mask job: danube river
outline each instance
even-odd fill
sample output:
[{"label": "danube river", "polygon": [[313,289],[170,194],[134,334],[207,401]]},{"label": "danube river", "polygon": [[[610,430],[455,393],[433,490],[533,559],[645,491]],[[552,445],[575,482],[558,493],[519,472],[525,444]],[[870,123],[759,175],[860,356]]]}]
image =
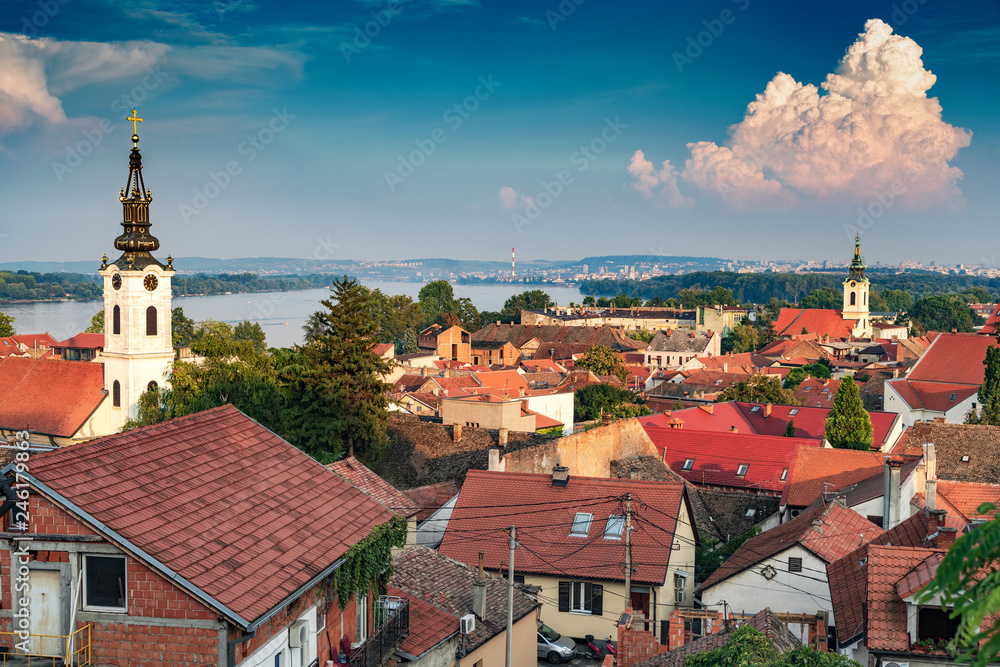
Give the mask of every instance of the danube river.
[{"label": "danube river", "polygon": [[[308,316],[320,308],[319,301],[330,296],[327,288],[298,291],[179,297],[173,298],[173,306],[183,308],[185,315],[197,322],[209,318],[235,324],[244,320],[258,322],[265,332],[268,346],[285,347],[301,341],[303,326]],[[57,340],[64,340],[89,327],[92,316],[104,305],[99,301],[62,301],[0,305],[0,310],[16,319],[14,326],[19,333],[38,333],[47,331]],[[558,304],[579,303],[584,297],[576,287],[492,284],[488,285],[453,285],[456,297],[469,297],[478,310],[499,311],[510,296],[531,289],[542,289]],[[377,288],[390,295],[403,294],[416,298],[424,283],[370,281],[364,284],[371,288]]]}]

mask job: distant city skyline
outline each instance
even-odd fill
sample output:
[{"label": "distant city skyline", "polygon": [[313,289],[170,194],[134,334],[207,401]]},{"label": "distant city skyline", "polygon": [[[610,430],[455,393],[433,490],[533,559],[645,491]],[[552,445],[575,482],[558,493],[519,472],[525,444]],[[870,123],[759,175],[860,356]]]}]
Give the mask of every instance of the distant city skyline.
[{"label": "distant city skyline", "polygon": [[0,6],[0,262],[98,260],[121,230],[117,191],[125,182],[132,124],[124,118],[137,107],[146,183],[154,195],[150,216],[164,256],[395,260],[429,257],[509,261],[511,245],[521,259],[574,259],[598,255],[676,255],[845,262],[859,232],[868,263],[1000,265],[995,229],[1000,169],[1000,120],[995,73],[1000,60],[1000,5],[983,0],[954,5],[926,0],[840,3],[834,8],[737,0],[690,4],[646,3],[626,8],[597,0],[487,3],[474,0],[443,0],[269,3],[264,0],[217,0],[213,3],[13,0]]}]

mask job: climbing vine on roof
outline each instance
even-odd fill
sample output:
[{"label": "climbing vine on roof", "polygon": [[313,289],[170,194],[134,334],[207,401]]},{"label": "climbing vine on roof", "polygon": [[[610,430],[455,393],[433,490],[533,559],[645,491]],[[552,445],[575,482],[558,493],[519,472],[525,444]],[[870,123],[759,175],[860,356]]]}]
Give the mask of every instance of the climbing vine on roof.
[{"label": "climbing vine on roof", "polygon": [[340,610],[345,608],[357,591],[373,590],[378,594],[384,594],[392,571],[392,548],[405,546],[407,531],[407,520],[400,515],[396,515],[387,522],[376,526],[367,537],[350,547],[344,556],[344,563],[326,580],[325,595],[326,601],[331,602],[335,594]]}]

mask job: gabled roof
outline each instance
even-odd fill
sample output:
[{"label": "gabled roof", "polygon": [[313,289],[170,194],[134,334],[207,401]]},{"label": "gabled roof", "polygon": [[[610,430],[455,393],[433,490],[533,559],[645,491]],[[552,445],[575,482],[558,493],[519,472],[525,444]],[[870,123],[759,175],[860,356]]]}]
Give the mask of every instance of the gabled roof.
[{"label": "gabled roof", "polygon": [[[762,562],[795,545],[806,549],[828,564],[840,559],[858,546],[859,539],[866,543],[885,532],[879,527],[853,511],[835,502],[804,512],[794,519],[769,530],[747,541],[714,573],[705,581],[700,590],[704,591],[728,578]],[[818,527],[813,525],[813,521],[821,521],[822,525]]]},{"label": "gabled roof", "polygon": [[224,406],[32,457],[29,480],[45,495],[235,623],[245,628],[294,599],[298,591],[328,573],[348,548],[368,535],[373,527],[392,518],[392,512],[233,407]]},{"label": "gabled roof", "polygon": [[[635,505],[647,520],[633,522],[632,543],[636,552],[661,555],[636,561],[632,581],[660,585],[665,579],[669,550],[664,553],[662,544],[671,544],[685,489],[682,484],[636,480],[570,476],[567,487],[552,486],[552,474],[511,473],[469,470],[440,548],[441,553],[469,564],[478,563],[478,552],[484,551],[486,568],[497,571],[508,558],[508,527],[516,522],[520,547],[515,553],[515,571],[558,576],[574,576],[600,581],[623,581],[624,542],[620,539],[607,539],[603,537],[610,516],[624,516],[622,500],[627,492],[633,495]],[[590,514],[592,519],[586,535],[574,536],[570,534],[576,513]]]},{"label": "gabled roof", "polygon": [[894,453],[910,456],[919,456],[923,454],[923,444],[934,443],[936,463],[936,477],[941,480],[990,483],[1000,480],[1000,426],[955,424],[921,421],[914,424],[907,432],[906,442],[895,448]]},{"label": "gabled roof", "polygon": [[773,361],[755,352],[747,352],[736,354],[730,353],[712,357],[697,357],[696,359],[707,369],[722,370],[740,368],[745,370],[747,367],[762,368],[769,366]]},{"label": "gabled roof", "polygon": [[832,379],[820,379],[811,377],[805,379],[793,392],[796,397],[802,400],[804,404],[828,409],[832,407],[833,402],[840,385],[840,380]]},{"label": "gabled roof", "polygon": [[919,567],[929,558],[938,558],[937,551],[919,548],[886,546],[869,546],[866,577],[867,589],[867,630],[866,643],[869,650],[909,652],[911,647],[907,627],[908,617],[906,604],[897,591],[897,583]]},{"label": "gabled roof", "polygon": [[620,351],[632,351],[646,348],[646,344],[629,338],[619,329],[608,326],[582,326],[499,324],[490,324],[472,334],[472,347],[483,341],[509,341],[519,348],[524,347],[530,340],[535,339],[542,344],[553,344],[579,347],[581,352],[595,345],[604,345]]},{"label": "gabled roof", "polygon": [[678,353],[707,353],[712,345],[713,339],[717,334],[713,332],[670,330],[661,330],[656,333],[646,349],[646,354],[659,352]]},{"label": "gabled roof", "polygon": [[[410,599],[417,598],[458,618],[472,612],[473,586],[477,576],[476,571],[468,565],[427,548],[418,546],[402,550],[393,557],[393,572],[389,584],[407,595]],[[483,577],[487,583],[485,618],[477,618],[474,631],[465,636],[465,649],[467,654],[506,630],[508,592],[506,580],[485,572]],[[533,612],[540,604],[520,590],[514,590],[513,619],[515,623]]]},{"label": "gabled roof", "polygon": [[[884,496],[884,470],[873,474],[866,479],[835,490],[837,496],[843,497],[849,507],[855,507],[860,504]],[[911,460],[905,462],[901,468],[900,479],[905,482],[914,474],[922,462],[922,458],[911,457]]]},{"label": "gabled roof", "polygon": [[979,331],[978,333],[982,335],[996,335],[998,325],[1000,325],[1000,303],[997,303],[994,307],[985,324]]},{"label": "gabled roof", "polygon": [[[796,436],[821,439],[825,437],[826,420],[829,414],[829,407],[771,405],[770,415],[766,416],[766,404],[742,402],[733,403],[739,408],[754,431],[762,434],[773,435],[783,435],[789,420],[794,421]],[[873,449],[880,449],[885,442],[899,417],[897,413],[869,412],[873,428]],[[716,410],[723,404],[716,404]]]},{"label": "gabled roof", "polygon": [[348,457],[339,461],[327,465],[328,468],[357,488],[380,503],[388,509],[407,518],[414,516],[419,510],[418,506],[409,498],[365,466],[354,457]]},{"label": "gabled roof", "polygon": [[992,337],[970,334],[941,333],[934,341],[908,374],[907,379],[917,381],[948,383],[980,386],[984,379],[985,367],[983,363],[988,348],[997,346],[997,341]]},{"label": "gabled roof", "polygon": [[824,483],[829,491],[834,491],[863,481],[875,475],[882,474],[884,466],[883,456],[880,452],[821,448],[808,448],[804,447],[799,449],[787,497],[787,505],[801,507],[807,506],[823,495]]},{"label": "gabled roof", "polygon": [[897,393],[904,402],[912,409],[922,409],[944,413],[959,405],[971,396],[977,394],[980,385],[972,385],[936,382],[915,381],[908,376],[904,378],[899,378],[886,381]]},{"label": "gabled roof", "polygon": [[978,508],[985,503],[991,503],[1000,508],[1000,485],[996,484],[972,483],[955,481],[937,480],[937,498],[943,497],[960,513],[962,518],[969,522],[976,520],[981,521],[986,521],[996,514],[995,510],[988,515],[979,515]]},{"label": "gabled roof", "polygon": [[409,622],[414,631],[409,633],[400,646],[400,651],[419,659],[424,654],[460,633],[460,622],[459,617],[399,588],[389,585],[387,591],[389,596],[404,598],[409,601]]},{"label": "gabled roof", "polygon": [[827,309],[806,309],[782,308],[774,325],[777,335],[782,336],[801,334],[803,327],[809,334],[828,335],[832,338],[850,338],[855,322],[844,318],[841,310]]},{"label": "gabled roof", "polygon": [[101,333],[81,333],[63,341],[51,344],[51,347],[55,349],[62,348],[86,348],[93,349],[98,348],[103,349],[105,342],[105,335]]},{"label": "gabled roof", "polygon": [[521,389],[527,389],[528,386],[522,375],[515,370],[483,372],[475,374],[475,379],[483,386],[503,392],[514,391]]},{"label": "gabled roof", "polygon": [[104,370],[102,365],[88,362],[6,357],[0,360],[0,427],[15,430],[27,430],[37,433],[68,438],[73,436],[95,412],[107,396],[104,386]]},{"label": "gabled roof", "polygon": [[447,481],[404,490],[403,494],[409,498],[419,509],[415,517],[418,522],[422,522],[459,493],[459,487],[455,482]]}]

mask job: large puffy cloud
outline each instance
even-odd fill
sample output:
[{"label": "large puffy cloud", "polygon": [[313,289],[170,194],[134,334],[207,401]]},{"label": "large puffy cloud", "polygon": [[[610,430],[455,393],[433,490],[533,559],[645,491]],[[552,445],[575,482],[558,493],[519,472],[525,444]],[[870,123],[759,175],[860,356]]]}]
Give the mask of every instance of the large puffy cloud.
[{"label": "large puffy cloud", "polygon": [[[912,39],[892,34],[891,26],[875,18],[866,23],[865,30],[850,47],[838,67],[821,86],[825,95],[814,85],[800,83],[780,72],[748,106],[743,121],[729,128],[730,138],[723,147],[711,142],[688,143],[690,155],[681,174],[684,184],[719,197],[734,208],[785,207],[812,201],[862,202],[883,191],[903,192],[898,201],[915,208],[961,201],[958,184],[963,172],[947,164],[971,141],[971,133],[944,122],[938,99],[926,96],[937,78],[922,65],[922,50]],[[645,174],[633,171],[638,151],[629,168],[640,190],[646,187]]]},{"label": "large puffy cloud", "polygon": [[629,164],[628,171],[636,179],[632,187],[647,196],[652,196],[657,193],[664,197],[671,206],[678,207],[685,207],[693,204],[693,200],[683,195],[680,191],[677,183],[678,173],[677,169],[666,159],[662,164],[661,169],[657,170],[652,162],[647,159],[641,150],[637,150]]}]

